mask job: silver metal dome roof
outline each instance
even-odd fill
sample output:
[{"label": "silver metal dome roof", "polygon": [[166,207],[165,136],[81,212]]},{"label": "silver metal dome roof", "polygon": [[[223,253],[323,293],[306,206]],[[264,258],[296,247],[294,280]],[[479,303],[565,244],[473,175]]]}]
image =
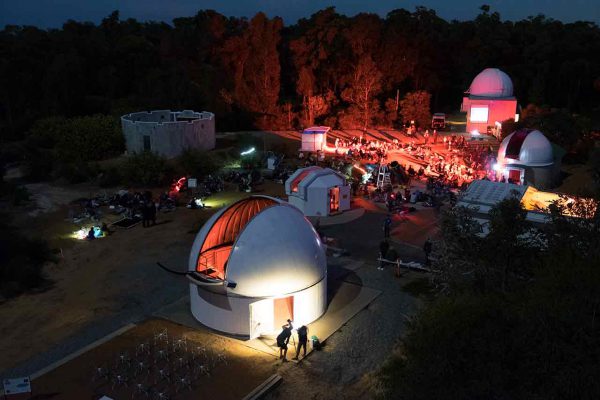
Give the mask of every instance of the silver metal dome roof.
[{"label": "silver metal dome roof", "polygon": [[[296,292],[312,286],[319,282],[326,276],[327,270],[325,252],[319,237],[309,221],[305,218],[300,210],[284,201],[264,196],[253,196],[223,208],[207,221],[196,236],[190,255],[188,270],[193,271],[222,269],[220,274],[216,273],[212,277],[217,280],[221,279],[230,294],[248,297],[267,297],[278,296]],[[199,260],[208,255],[209,263],[214,263],[216,268],[202,264]],[[217,252],[222,250],[222,256],[212,257],[211,252]]]},{"label": "silver metal dome roof", "polygon": [[515,164],[535,167],[552,165],[554,162],[554,155],[552,145],[548,139],[538,130],[527,130],[523,129],[514,132],[507,136],[502,142],[498,151],[498,164]]},{"label": "silver metal dome roof", "polygon": [[486,68],[475,77],[470,86],[468,93],[473,96],[488,97],[496,98],[511,97],[513,96],[513,84],[511,78],[504,72],[496,68]]}]

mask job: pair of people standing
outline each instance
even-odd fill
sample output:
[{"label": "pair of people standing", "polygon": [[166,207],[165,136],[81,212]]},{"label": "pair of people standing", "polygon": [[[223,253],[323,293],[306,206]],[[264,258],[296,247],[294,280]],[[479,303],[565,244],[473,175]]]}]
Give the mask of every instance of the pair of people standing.
[{"label": "pair of people standing", "polygon": [[[285,363],[287,360],[287,353],[289,341],[292,335],[293,326],[292,322],[289,318],[287,324],[282,326],[282,331],[277,337],[277,344],[280,350],[280,357]],[[306,355],[308,336],[308,328],[304,325],[297,329],[298,337],[298,343],[296,349],[296,354],[294,358],[297,361],[299,354],[302,348],[303,350],[303,359]]]}]

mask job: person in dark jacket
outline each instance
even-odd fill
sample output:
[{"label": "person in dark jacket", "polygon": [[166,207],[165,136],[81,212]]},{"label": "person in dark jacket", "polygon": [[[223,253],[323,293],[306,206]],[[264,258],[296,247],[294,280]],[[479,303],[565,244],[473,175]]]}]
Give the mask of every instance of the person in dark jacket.
[{"label": "person in dark jacket", "polygon": [[304,325],[303,325],[297,329],[298,337],[298,344],[296,350],[296,356],[293,358],[297,361],[300,353],[300,350],[303,349],[303,358],[306,357],[307,346],[308,336],[308,328]]},{"label": "person in dark jacket", "polygon": [[391,216],[388,214],[384,221],[383,226],[384,234],[384,238],[386,239],[390,237],[390,233],[392,222]]},{"label": "person in dark jacket", "polygon": [[426,260],[425,264],[428,265],[430,265],[430,257],[429,259],[432,249],[432,241],[428,237],[423,246],[423,248],[425,255]]},{"label": "person in dark jacket", "polygon": [[284,362],[287,361],[286,354],[287,356],[288,345],[291,335],[292,327],[288,324],[282,326],[282,331],[277,337],[277,345],[280,349],[280,359],[283,359]]}]

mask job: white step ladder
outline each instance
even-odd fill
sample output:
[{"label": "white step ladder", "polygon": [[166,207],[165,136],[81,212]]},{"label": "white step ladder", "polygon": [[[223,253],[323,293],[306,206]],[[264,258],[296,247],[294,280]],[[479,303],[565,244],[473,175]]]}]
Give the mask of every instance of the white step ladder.
[{"label": "white step ladder", "polygon": [[377,182],[377,188],[382,189],[386,187],[391,184],[390,174],[388,166],[384,164],[380,164],[378,173]]}]

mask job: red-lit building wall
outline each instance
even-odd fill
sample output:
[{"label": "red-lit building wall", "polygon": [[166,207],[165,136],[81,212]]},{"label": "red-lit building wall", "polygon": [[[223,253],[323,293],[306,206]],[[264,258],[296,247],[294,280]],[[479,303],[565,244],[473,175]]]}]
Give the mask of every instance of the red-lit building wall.
[{"label": "red-lit building wall", "polygon": [[[467,112],[467,120],[466,131],[469,132],[476,130],[481,133],[486,134],[488,126],[493,127],[497,121],[498,122],[502,123],[503,121],[514,118],[517,110],[517,100],[513,98],[511,99],[495,99],[475,98],[463,97],[462,110],[463,111]],[[488,114],[486,122],[471,122],[471,108],[474,106],[488,106]]]}]

